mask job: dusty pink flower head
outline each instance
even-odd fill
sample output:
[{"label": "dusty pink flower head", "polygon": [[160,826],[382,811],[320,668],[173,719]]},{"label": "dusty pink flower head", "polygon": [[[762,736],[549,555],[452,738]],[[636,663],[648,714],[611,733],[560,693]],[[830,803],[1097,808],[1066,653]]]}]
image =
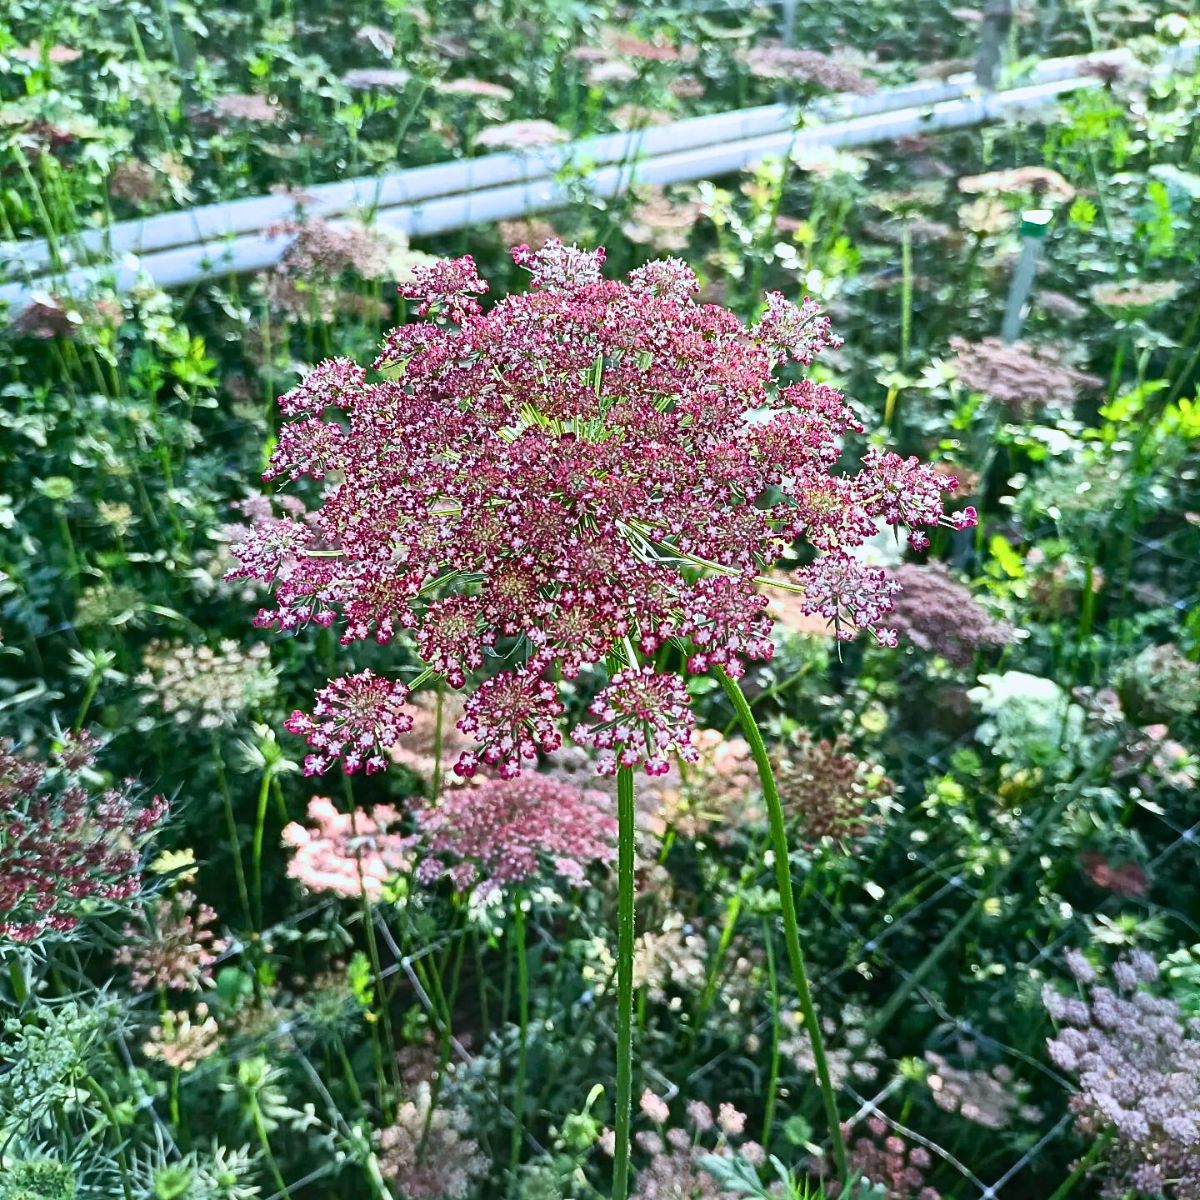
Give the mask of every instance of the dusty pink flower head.
[{"label": "dusty pink flower head", "polygon": [[572,885],[584,885],[587,865],[611,862],[615,856],[616,825],[610,797],[599,791],[587,790],[541,775],[529,774],[513,780],[488,780],[469,790],[445,792],[437,805],[417,813],[427,854],[416,871],[421,882],[431,883],[444,875],[461,891],[477,883],[485,894],[537,875],[545,859],[558,875]]},{"label": "dusty pink flower head", "polygon": [[[928,526],[973,524],[972,511],[944,517],[941,502],[955,482],[914,460],[873,448],[856,474],[836,471],[843,435],[861,429],[838,391],[804,378],[779,385],[774,372],[838,343],[815,302],[770,295],[760,322],[748,327],[721,306],[696,303],[697,278],[679,259],[646,265],[620,281],[603,278],[604,251],[585,251],[553,239],[537,249],[519,245],[512,255],[530,274],[530,290],[480,307],[486,288],[470,257],[419,268],[402,292],[426,320],[391,331],[374,365],[377,382],[347,359],[326,361],[281,401],[285,424],[268,473],[277,479],[308,475],[324,484],[321,507],[304,517],[259,524],[233,551],[242,564],[232,575],[274,582],[274,607],[259,613],[259,625],[341,624],[343,641],[410,631],[427,672],[468,693],[459,727],[479,743],[456,766],[466,776],[482,763],[509,777],[560,741],[559,679],[602,668],[610,674],[577,737],[598,750],[601,771],[642,764],[652,773],[665,771],[670,755],[690,756],[692,718],[685,684],[647,665],[668,640],[683,647],[693,674],[720,667],[736,678],[747,660],[769,658],[771,622],[756,584],[788,547],[805,540],[815,558],[792,576],[806,610],[829,620],[844,639],[865,628],[890,641],[882,622],[896,589],[881,571],[863,566],[850,554],[884,523],[905,527],[918,547]],[[307,768],[319,773],[341,757],[350,770],[382,766],[384,748],[407,729],[404,689],[367,673],[331,683],[310,720],[298,713],[288,725],[314,745]],[[505,665],[478,687],[473,685],[489,659]]]},{"label": "dusty pink flower head", "polygon": [[287,873],[310,891],[330,891],[349,897],[365,896],[373,900],[379,898],[389,877],[408,872],[412,862],[411,847],[416,839],[392,831],[401,819],[397,811],[389,806],[378,806],[369,813],[363,810],[341,813],[329,798],[315,796],[308,805],[309,826],[294,822],[285,827],[282,834],[284,844],[293,850]]},{"label": "dusty pink flower head", "polygon": [[132,983],[140,990],[165,989],[191,991],[214,985],[212,969],[226,948],[226,942],[217,936],[212,928],[218,918],[216,913],[208,904],[198,903],[194,894],[186,890],[171,896],[160,897],[146,913],[146,923],[140,927],[128,923],[123,930],[123,943],[114,956],[115,961],[130,967]]}]

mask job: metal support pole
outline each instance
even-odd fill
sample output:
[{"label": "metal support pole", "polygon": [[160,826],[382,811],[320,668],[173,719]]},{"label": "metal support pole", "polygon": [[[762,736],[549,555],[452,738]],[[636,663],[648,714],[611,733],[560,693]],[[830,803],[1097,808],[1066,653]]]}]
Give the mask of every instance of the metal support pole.
[{"label": "metal support pole", "polygon": [[1028,309],[1028,300],[1032,290],[1046,233],[1052,218],[1051,210],[1039,209],[1023,212],[1020,230],[1022,245],[1021,254],[1010,285],[1001,333],[1004,343],[1014,343],[1020,336],[1022,325]]},{"label": "metal support pole", "polygon": [[978,85],[987,91],[994,90],[997,71],[1003,56],[1004,45],[1009,35],[1013,19],[1013,0],[989,0],[983,12],[975,74]]}]

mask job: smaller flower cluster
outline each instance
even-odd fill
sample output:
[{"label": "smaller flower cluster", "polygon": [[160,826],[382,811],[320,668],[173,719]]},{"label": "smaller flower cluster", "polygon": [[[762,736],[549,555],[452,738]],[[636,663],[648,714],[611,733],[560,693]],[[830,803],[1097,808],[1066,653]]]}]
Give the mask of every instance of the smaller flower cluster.
[{"label": "smaller flower cluster", "polygon": [[167,803],[160,795],[144,802],[135,797],[133,782],[127,781],[115,788],[95,790],[84,780],[94,767],[98,743],[87,733],[69,736],[47,764],[19,754],[10,743],[0,741],[0,938],[29,943],[48,932],[65,933],[76,928],[84,916],[102,902],[125,903],[140,894],[140,847],[166,817]]},{"label": "smaller flower cluster", "polygon": [[339,813],[332,800],[315,796],[308,805],[309,827],[293,821],[282,832],[283,843],[293,851],[287,873],[310,891],[328,891],[349,897],[365,896],[370,900],[379,899],[387,879],[410,870],[415,839],[393,830],[400,822],[400,814],[390,806],[378,805],[369,813],[360,809],[350,813]]},{"label": "smaller flower cluster", "polygon": [[685,762],[695,762],[699,754],[691,740],[695,721],[685,684],[678,676],[658,673],[648,666],[617,671],[589,706],[588,712],[598,719],[596,725],[578,725],[572,733],[573,740],[580,745],[597,751],[596,768],[600,775],[612,775],[620,767],[631,767],[643,760],[646,775],[663,776],[670,770],[669,754],[674,753]]},{"label": "smaller flower cluster", "polygon": [[204,731],[234,725],[244,713],[273,696],[277,680],[268,663],[269,649],[262,643],[243,648],[231,639],[223,639],[217,648],[177,642],[151,642],[143,655],[143,669],[135,681],[147,691],[143,703],[157,702],[163,712],[180,725],[195,725]]},{"label": "smaller flower cluster", "polygon": [[[925,1184],[925,1177],[932,1164],[932,1157],[923,1146],[909,1147],[903,1137],[889,1131],[889,1126],[882,1117],[873,1116],[866,1122],[867,1132],[854,1140],[849,1147],[849,1163],[868,1186],[882,1187],[885,1200],[940,1200],[940,1192]],[[834,1184],[830,1193],[833,1198],[841,1195],[840,1185]]]},{"label": "smaller flower cluster", "polygon": [[1011,1070],[1005,1064],[998,1064],[989,1071],[954,1067],[941,1055],[933,1051],[926,1051],[925,1059],[931,1069],[926,1079],[934,1104],[942,1111],[959,1114],[969,1121],[990,1129],[1003,1129],[1012,1124],[1014,1119],[1037,1120],[1040,1115],[1038,1110],[1024,1105],[1022,1097],[1028,1087],[1017,1082]]},{"label": "smaller flower cluster", "polygon": [[423,833],[426,856],[417,868],[417,878],[428,885],[445,875],[459,891],[477,884],[484,895],[535,877],[544,859],[549,859],[555,872],[570,885],[586,886],[586,869],[590,864],[611,862],[615,856],[616,823],[610,798],[598,791],[584,790],[544,776],[527,774],[515,779],[488,780],[473,789],[445,793],[436,805],[417,812],[417,821]]},{"label": "smaller flower cluster", "polygon": [[161,989],[183,991],[193,991],[212,984],[211,969],[226,947],[226,943],[216,936],[212,927],[218,915],[210,906],[198,902],[191,892],[183,891],[175,895],[157,899],[148,920],[149,929],[126,924],[123,934],[124,942],[115,955],[116,961],[130,968],[132,983],[140,990]]},{"label": "smaller flower cluster", "polygon": [[486,1162],[470,1132],[469,1114],[462,1108],[442,1106],[431,1109],[432,1102],[428,1085],[423,1083],[415,1089],[413,1098],[404,1101],[397,1109],[394,1123],[380,1132],[377,1141],[380,1172],[402,1200],[464,1200],[486,1168]]},{"label": "smaller flower cluster", "polygon": [[834,92],[849,92],[861,95],[872,94],[876,89],[874,82],[866,78],[855,65],[842,62],[818,51],[775,44],[763,43],[741,53],[740,57],[751,74],[758,78],[777,80],[795,80],[816,85]]},{"label": "smaller flower cluster", "polygon": [[1132,1191],[1186,1200],[1200,1198],[1200,1019],[1184,1018],[1176,1001],[1156,996],[1144,986],[1158,981],[1158,968],[1151,955],[1136,950],[1119,958],[1110,971],[1115,989],[1100,983],[1097,971],[1081,952],[1069,952],[1066,962],[1077,984],[1088,989],[1087,999],[1066,995],[1047,984],[1042,997],[1050,1016],[1063,1027],[1047,1042],[1051,1058],[1060,1069],[1076,1076],[1080,1090],[1070,1101],[1080,1133],[1091,1140],[1110,1133],[1108,1180],[1102,1195],[1117,1197]]},{"label": "smaller flower cluster", "polygon": [[[822,1018],[821,1025],[826,1043],[825,1052],[831,1081],[835,1089],[874,1082],[878,1077],[885,1055],[881,1046],[871,1038],[867,1026],[867,1014],[856,1005],[848,1004],[841,1010],[841,1024],[829,1017]],[[815,1078],[817,1069],[811,1039],[800,1013],[793,1010],[783,1014],[785,1024],[795,1031],[780,1043],[781,1053],[793,1062],[799,1070]]]},{"label": "smaller flower cluster", "polygon": [[889,575],[901,588],[888,619],[900,635],[922,651],[937,653],[956,667],[969,666],[976,649],[987,646],[1001,646],[1009,643],[1014,635],[1011,627],[990,617],[965,585],[957,580],[942,563],[932,562],[924,565],[905,564],[892,570]]},{"label": "smaller flower cluster", "polygon": [[368,775],[383,769],[386,764],[385,753],[412,727],[413,718],[404,706],[409,692],[403,684],[380,677],[369,669],[357,674],[336,678],[318,692],[311,715],[296,709],[284,723],[288,731],[302,737],[315,752],[306,756],[303,769],[306,775],[321,774],[339,758],[348,774],[363,768]]},{"label": "smaller flower cluster", "polygon": [[1160,722],[1166,724],[1189,716],[1200,708],[1200,665],[1190,660],[1172,643],[1148,646],[1118,667],[1113,682],[1121,700],[1122,709],[1129,720],[1138,725]]},{"label": "smaller flower cluster", "polygon": [[966,388],[983,394],[1000,404],[1019,413],[1030,413],[1051,402],[1071,407],[1082,393],[1099,387],[1103,380],[1064,364],[1060,350],[1048,347],[1032,348],[1022,343],[1008,344],[997,338],[985,338],[976,344],[956,336],[950,343],[954,353],[951,364],[959,380]]},{"label": "smaller flower cluster", "polygon": [[221,1048],[221,1036],[217,1022],[203,1002],[196,1006],[194,1013],[166,1010],[162,1015],[161,1021],[150,1029],[147,1041],[141,1050],[148,1059],[160,1061],[178,1072],[189,1072]]},{"label": "smaller flower cluster", "polygon": [[[647,1089],[640,1099],[640,1112],[661,1128],[662,1132],[641,1131],[634,1140],[648,1158],[637,1174],[630,1200],[674,1200],[683,1196],[693,1200],[731,1200],[742,1193],[724,1188],[710,1168],[712,1157],[727,1158],[735,1154],[756,1166],[766,1160],[765,1150],[755,1142],[742,1141],[747,1116],[729,1103],[721,1103],[716,1114],[704,1102],[694,1101],[687,1105],[688,1127],[666,1127],[670,1119],[669,1106]],[[716,1143],[711,1151],[704,1143],[711,1141]]]},{"label": "smaller flower cluster", "polygon": [[862,837],[880,818],[882,807],[893,793],[894,785],[878,766],[851,753],[849,739],[841,734],[832,742],[827,739],[815,740],[806,732],[800,732],[786,749],[776,766],[777,784],[781,803],[787,816],[797,822],[806,840],[814,844],[824,838],[843,839]]}]

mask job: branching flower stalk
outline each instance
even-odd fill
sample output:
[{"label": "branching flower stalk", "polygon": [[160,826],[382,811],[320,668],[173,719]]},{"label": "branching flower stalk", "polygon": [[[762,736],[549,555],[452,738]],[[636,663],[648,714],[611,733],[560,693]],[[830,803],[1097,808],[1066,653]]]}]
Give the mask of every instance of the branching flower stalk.
[{"label": "branching flower stalk", "polygon": [[[837,338],[812,299],[797,305],[774,292],[752,327],[717,305],[695,303],[698,280],[678,259],[649,263],[616,282],[602,277],[603,255],[550,241],[539,250],[517,246],[513,258],[530,272],[530,292],[501,299],[485,314],[477,298],[488,290],[469,256],[418,268],[401,292],[426,320],[392,330],[373,366],[378,380],[347,358],[324,361],[279,401],[285,416],[265,479],[325,481],[319,508],[258,523],[233,551],[241,564],[230,575],[274,584],[273,602],[255,618],[261,628],[339,627],[341,644],[409,636],[425,668],[406,683],[366,670],[329,680],[310,712],[295,711],[285,725],[309,744],[305,773],[378,771],[413,724],[408,699],[423,683],[464,693],[457,729],[476,743],[452,764],[460,778],[487,769],[506,781],[563,743],[564,683],[597,677],[586,718],[569,731],[574,743],[593,752],[597,771],[618,779],[618,1032],[615,1200],[626,1199],[631,1078],[633,901],[633,770],[656,776],[698,759],[687,676],[718,672],[750,731],[755,729],[737,685],[748,660],[769,658],[773,649],[762,586],[787,548],[804,540],[815,554],[785,585],[847,641],[864,629],[895,645],[884,623],[898,586],[851,553],[885,526],[905,527],[914,548],[929,546],[928,527],[972,527],[974,510],[944,515],[942,498],[956,483],[913,459],[871,446],[854,473],[835,472],[845,437],[864,432],[837,390],[809,379],[779,385],[774,373],[790,362],[807,365]],[[772,831],[793,975],[809,1009],[781,817]],[[779,807],[759,737],[763,788]],[[826,1108],[837,1144],[837,1107],[826,1087]]]}]

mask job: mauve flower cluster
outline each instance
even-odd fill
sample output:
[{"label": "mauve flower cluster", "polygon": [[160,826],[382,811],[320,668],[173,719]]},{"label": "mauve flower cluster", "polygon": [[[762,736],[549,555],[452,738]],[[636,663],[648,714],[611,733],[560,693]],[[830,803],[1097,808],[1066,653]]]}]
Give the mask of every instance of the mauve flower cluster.
[{"label": "mauve flower cluster", "polygon": [[89,734],[68,735],[48,763],[18,754],[10,742],[0,741],[0,941],[31,942],[47,932],[64,933],[76,929],[83,915],[99,902],[123,903],[134,899],[140,891],[140,845],[162,823],[168,803],[158,795],[143,803],[135,797],[131,780],[115,788],[94,790],[86,778],[94,769],[98,744]]},{"label": "mauve flower cluster", "polygon": [[[713,1154],[727,1158],[733,1151],[733,1139],[742,1139],[747,1116],[729,1103],[721,1103],[716,1114],[704,1102],[694,1101],[687,1105],[688,1124],[692,1128],[670,1127],[664,1133],[645,1131],[635,1134],[635,1142],[648,1158],[637,1174],[630,1200],[731,1200],[743,1193],[725,1189],[705,1169],[703,1161]],[[663,1100],[647,1090],[642,1095],[639,1106],[643,1114],[659,1126],[665,1126],[670,1118],[669,1108]],[[763,1162],[766,1156],[762,1147],[755,1142],[743,1142],[737,1148],[737,1154],[755,1164]],[[710,1151],[703,1143],[714,1140],[716,1144]]]},{"label": "mauve flower cluster", "polygon": [[1002,646],[1012,641],[1013,631],[1007,624],[993,620],[985,611],[965,584],[958,581],[941,562],[932,562],[923,565],[906,563],[892,570],[889,575],[901,588],[889,619],[901,637],[909,641],[921,651],[937,653],[955,666],[964,667],[970,664],[976,649],[986,646]]},{"label": "mauve flower cluster", "polygon": [[[888,1123],[878,1115],[867,1120],[867,1133],[856,1138],[849,1148],[849,1164],[869,1186],[882,1187],[885,1200],[940,1200],[940,1193],[925,1184],[925,1174],[933,1164],[930,1154],[921,1146],[909,1147],[903,1138],[889,1131]],[[829,1185],[830,1197],[842,1195],[839,1183],[833,1183]]]},{"label": "mauve flower cluster", "polygon": [[[561,743],[559,687],[545,676],[573,678],[586,668],[617,663],[573,739],[596,750],[601,774],[642,763],[651,774],[667,771],[671,753],[692,759],[692,716],[683,680],[643,664],[669,639],[687,646],[689,671],[743,673],[743,660],[771,655],[770,624],[754,580],[801,537],[822,553],[793,576],[809,611],[829,619],[845,639],[866,627],[891,642],[882,625],[896,586],[849,553],[885,524],[907,527],[914,546],[925,547],[927,526],[974,524],[972,509],[946,518],[941,501],[954,482],[912,459],[872,447],[855,475],[833,473],[844,433],[860,428],[838,391],[806,379],[776,389],[772,373],[790,360],[806,364],[837,339],[811,299],[798,306],[773,293],[759,322],[749,329],[720,306],[695,304],[696,277],[676,259],[649,263],[619,282],[602,278],[603,251],[586,252],[551,241],[538,251],[518,246],[513,258],[530,272],[531,291],[502,299],[485,315],[476,298],[487,290],[470,257],[418,268],[402,291],[430,321],[394,329],[375,363],[381,382],[347,359],[326,360],[280,401],[287,417],[266,475],[326,479],[322,505],[309,519],[262,522],[234,550],[242,565],[233,575],[275,583],[275,607],[259,613],[259,626],[342,625],[345,642],[410,630],[425,664],[457,690],[493,656],[509,665],[469,694],[459,726],[478,746],[460,756],[455,770],[470,776],[481,762],[507,776]],[[296,719],[291,724],[316,747],[305,768],[318,773],[348,753],[348,768],[383,766],[381,748],[405,730],[403,687],[359,676],[332,684],[322,706],[337,708],[336,721]]]},{"label": "mauve flower cluster", "polygon": [[282,830],[283,843],[293,850],[287,873],[310,891],[330,891],[348,897],[366,896],[370,900],[379,899],[384,883],[393,876],[406,873],[412,865],[415,838],[392,831],[400,822],[400,815],[392,806],[378,805],[369,813],[360,809],[350,813],[341,813],[328,797],[315,797],[308,804],[309,827],[293,821]]},{"label": "mauve flower cluster", "polygon": [[815,50],[765,43],[739,53],[739,57],[753,76],[760,78],[806,82],[837,92],[847,92],[863,95],[872,94],[876,89],[874,82],[866,78],[855,65],[841,61]]},{"label": "mauve flower cluster", "polygon": [[590,864],[611,862],[615,857],[616,822],[610,797],[597,790],[585,790],[541,775],[527,774],[514,780],[490,779],[475,788],[444,793],[437,804],[416,813],[426,855],[417,867],[417,879],[429,885],[445,875],[459,891],[477,885],[484,896],[534,877],[546,858],[560,878],[573,886],[586,886],[586,869]]},{"label": "mauve flower cluster", "polygon": [[363,279],[378,279],[393,269],[393,261],[404,248],[402,243],[386,231],[351,222],[332,223],[311,216],[303,221],[286,221],[267,227],[266,237],[285,236],[291,239],[275,268],[265,276],[265,290],[271,306],[285,315],[327,321],[348,301],[358,301],[358,297],[339,288],[338,283],[348,272]]},{"label": "mauve flower cluster", "polygon": [[1065,995],[1048,985],[1042,995],[1049,1014],[1064,1026],[1048,1043],[1049,1054],[1059,1068],[1078,1077],[1080,1091],[1070,1100],[1079,1132],[1091,1141],[1107,1133],[1113,1140],[1107,1152],[1108,1176],[1101,1195],[1116,1198],[1133,1191],[1183,1200],[1200,1198],[1200,1018],[1184,1019],[1175,1000],[1157,997],[1141,986],[1158,980],[1158,968],[1150,954],[1135,950],[1117,960],[1111,972],[1115,990],[1098,982],[1097,972],[1080,952],[1068,953],[1067,964],[1077,983],[1088,990],[1088,999]]},{"label": "mauve flower cluster", "polygon": [[1023,1098],[1029,1087],[1018,1080],[1006,1064],[998,1064],[989,1070],[953,1067],[942,1055],[928,1050],[924,1056],[931,1069],[926,1079],[934,1104],[942,1111],[959,1114],[973,1123],[992,1129],[1007,1128],[1015,1118],[1034,1122],[1041,1116],[1037,1109],[1024,1104]]},{"label": "mauve flower cluster", "polygon": [[191,892],[183,891],[173,896],[161,897],[155,903],[147,927],[125,926],[123,933],[124,942],[115,955],[115,961],[129,967],[134,986],[140,990],[159,989],[190,991],[213,985],[211,969],[226,947],[226,943],[215,935],[211,927],[216,922],[216,913],[210,906],[198,902]]},{"label": "mauve flower cluster", "polygon": [[1052,402],[1069,407],[1077,401],[1082,393],[1099,387],[1104,382],[1098,377],[1075,369],[1063,362],[1061,351],[1047,346],[1034,348],[1020,342],[1009,344],[991,336],[973,344],[960,337],[949,340],[954,353],[951,365],[959,381],[968,389],[981,393],[1018,414],[1036,413]]},{"label": "mauve flower cluster", "polygon": [[842,839],[861,837],[880,819],[882,807],[894,791],[894,785],[878,766],[852,754],[848,737],[840,734],[834,741],[813,739],[806,731],[800,731],[779,755],[775,767],[777,787],[785,815],[797,823],[806,842],[815,843],[825,838]]},{"label": "mauve flower cluster", "polygon": [[394,1123],[380,1132],[377,1139],[379,1164],[382,1174],[402,1200],[464,1200],[487,1165],[474,1139],[469,1136],[469,1114],[461,1108],[441,1106],[430,1112],[431,1100],[428,1084],[421,1084],[415,1090],[413,1099],[406,1100],[397,1109]]}]

